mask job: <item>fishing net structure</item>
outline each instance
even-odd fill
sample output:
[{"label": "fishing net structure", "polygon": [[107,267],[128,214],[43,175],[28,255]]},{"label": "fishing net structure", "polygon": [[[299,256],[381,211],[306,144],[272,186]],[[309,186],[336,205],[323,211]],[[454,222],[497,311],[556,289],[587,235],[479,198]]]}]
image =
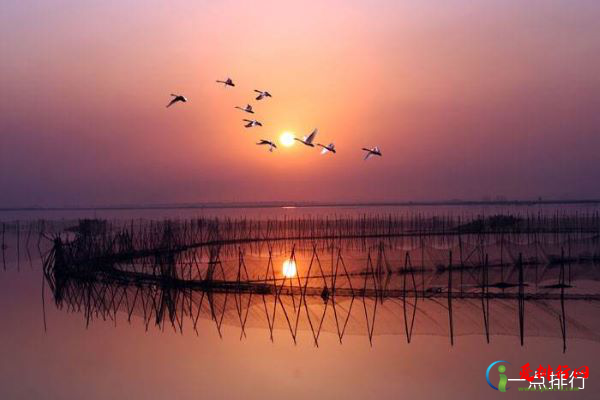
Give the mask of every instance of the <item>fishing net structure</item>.
[{"label": "fishing net structure", "polygon": [[516,336],[522,345],[530,337],[558,337],[566,351],[568,339],[598,340],[598,328],[600,239],[596,217],[572,218],[506,218],[463,220],[453,218],[398,220],[382,218],[345,220],[223,221],[214,220],[129,222],[116,225],[100,221],[83,221],[51,236],[51,247],[44,259],[44,273],[57,307],[83,314],[88,324],[95,319],[141,321],[147,330],[151,327],[198,330],[199,321],[212,321],[219,336],[227,330],[245,337],[247,329],[265,329],[272,340],[277,336],[288,335],[295,343],[299,332],[310,332],[317,346],[322,332],[336,334],[341,342],[346,335],[364,335],[372,343],[377,335],[399,335],[409,342],[420,335],[447,335],[451,344],[462,335],[480,335],[488,342],[496,335]]}]

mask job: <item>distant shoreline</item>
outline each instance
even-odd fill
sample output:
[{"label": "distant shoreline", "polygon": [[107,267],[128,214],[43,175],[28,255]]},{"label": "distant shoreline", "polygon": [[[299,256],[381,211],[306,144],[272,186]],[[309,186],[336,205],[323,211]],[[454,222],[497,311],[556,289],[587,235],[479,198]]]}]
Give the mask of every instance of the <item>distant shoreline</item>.
[{"label": "distant shoreline", "polygon": [[189,209],[229,209],[292,208],[343,208],[366,207],[401,207],[424,206],[525,206],[548,205],[567,205],[600,204],[600,199],[582,199],[580,200],[523,200],[473,201],[415,201],[393,202],[355,202],[351,203],[321,202],[275,202],[253,203],[241,203],[171,204],[125,205],[93,206],[33,207],[0,207],[0,212],[17,211],[79,211],[102,210],[166,210]]}]

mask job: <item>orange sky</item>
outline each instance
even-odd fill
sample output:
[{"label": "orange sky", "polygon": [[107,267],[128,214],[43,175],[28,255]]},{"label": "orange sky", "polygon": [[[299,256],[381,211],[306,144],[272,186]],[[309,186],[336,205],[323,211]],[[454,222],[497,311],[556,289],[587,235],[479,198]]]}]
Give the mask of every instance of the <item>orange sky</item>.
[{"label": "orange sky", "polygon": [[[60,5],[10,1],[0,4],[0,188],[0,206],[55,205],[101,205],[123,203],[296,200],[301,201],[405,200],[496,197],[598,197],[600,105],[600,4],[591,1],[493,1],[476,4],[466,1],[433,2],[357,1],[308,2],[260,1],[85,2],[65,1]],[[318,142],[335,142],[339,153],[328,158],[300,145],[270,153],[254,144],[260,138],[276,139],[285,129],[302,136],[319,127]],[[254,88],[270,90],[274,98],[254,103],[263,128],[243,129],[242,113],[232,107],[252,100]],[[363,162],[360,147],[380,145],[384,157]],[[190,101],[165,110],[171,92],[186,94]],[[230,75],[238,85],[226,90],[213,81]]]}]

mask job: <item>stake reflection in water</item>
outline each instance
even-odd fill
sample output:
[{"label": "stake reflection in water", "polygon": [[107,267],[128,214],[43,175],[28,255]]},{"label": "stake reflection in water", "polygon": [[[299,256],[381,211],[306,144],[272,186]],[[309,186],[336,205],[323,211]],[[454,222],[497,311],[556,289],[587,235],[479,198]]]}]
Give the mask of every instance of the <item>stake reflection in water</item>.
[{"label": "stake reflection in water", "polygon": [[[153,322],[162,329],[167,322],[183,333],[184,320],[191,321],[195,331],[200,318],[214,321],[220,336],[223,326],[238,325],[244,338],[247,328],[269,327],[271,340],[275,330],[289,330],[295,344],[298,330],[312,332],[316,346],[321,332],[337,333],[341,342],[345,334],[367,334],[370,344],[375,334],[402,334],[410,344],[415,335],[448,335],[452,346],[455,337],[472,334],[484,335],[488,344],[493,335],[517,335],[522,346],[526,336],[562,338],[564,352],[568,337],[600,341],[598,319],[583,317],[597,315],[599,306],[600,221],[593,218],[575,218],[565,227],[536,220],[540,229],[499,229],[497,216],[491,222],[461,222],[456,227],[430,231],[405,232],[393,226],[415,227],[421,224],[399,224],[390,219],[385,222],[388,229],[379,229],[379,220],[325,222],[323,230],[316,225],[319,221],[282,221],[276,231],[273,222],[264,223],[225,221],[166,221],[113,226],[105,221],[80,221],[78,226],[63,227],[48,244],[52,248],[44,257],[44,275],[58,308],[85,313],[86,324],[99,317],[116,321],[122,312],[130,322],[137,315],[148,329]],[[14,225],[15,236],[8,239],[8,248],[18,249],[20,225]],[[503,217],[501,226],[520,224],[520,219]],[[332,225],[342,228],[342,235],[331,237],[326,233],[339,232]],[[39,237],[52,238],[42,232]]]},{"label": "stake reflection in water", "polygon": [[287,278],[292,278],[297,275],[296,274],[297,270],[295,261],[293,260],[288,259],[283,262],[282,267],[282,274]]}]

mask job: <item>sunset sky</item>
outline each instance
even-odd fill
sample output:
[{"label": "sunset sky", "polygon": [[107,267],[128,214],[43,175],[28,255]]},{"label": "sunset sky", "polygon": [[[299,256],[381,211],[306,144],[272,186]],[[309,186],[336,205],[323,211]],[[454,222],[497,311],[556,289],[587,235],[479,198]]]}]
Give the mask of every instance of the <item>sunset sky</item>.
[{"label": "sunset sky", "polygon": [[[470,199],[501,195],[511,198],[600,198],[600,3],[596,1],[328,1],[4,1],[0,5],[0,207],[133,204],[144,203],[270,201],[366,201]],[[254,144],[261,138],[277,140],[284,130],[303,136],[318,127],[317,143],[335,142],[338,154],[321,156],[318,151],[298,144],[271,152]],[[263,128],[244,129],[241,119],[248,116],[233,107],[251,102]],[[361,147],[380,146],[384,157],[363,161]],[[166,108],[170,93],[183,93],[190,102]],[[269,89],[274,98],[255,102],[253,89]],[[229,76],[237,83],[236,88],[225,88],[214,81]]]}]

